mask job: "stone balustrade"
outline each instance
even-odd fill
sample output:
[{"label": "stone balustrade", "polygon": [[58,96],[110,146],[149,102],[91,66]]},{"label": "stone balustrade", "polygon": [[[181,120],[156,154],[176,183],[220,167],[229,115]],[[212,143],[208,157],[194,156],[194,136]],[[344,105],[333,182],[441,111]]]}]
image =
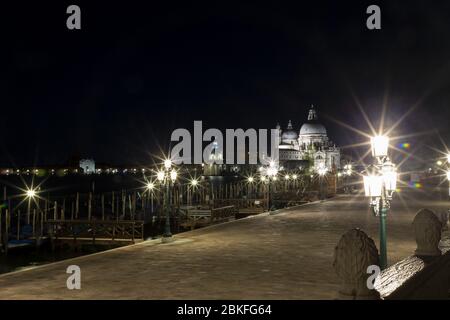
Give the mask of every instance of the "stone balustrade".
[{"label": "stone balustrade", "polygon": [[413,255],[402,260],[382,271],[371,285],[369,277],[373,274],[368,271],[369,266],[378,265],[378,251],[374,242],[366,233],[358,229],[352,229],[342,236],[335,249],[333,266],[341,282],[337,299],[378,299],[389,300],[412,299],[450,299],[450,237],[447,226],[431,210],[422,209],[417,212],[412,224],[415,235],[417,247]]}]

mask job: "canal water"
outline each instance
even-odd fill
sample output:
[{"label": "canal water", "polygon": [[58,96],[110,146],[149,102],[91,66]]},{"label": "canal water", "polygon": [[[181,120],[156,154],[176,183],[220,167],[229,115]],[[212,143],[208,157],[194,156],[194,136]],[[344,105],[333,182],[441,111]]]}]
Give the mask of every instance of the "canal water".
[{"label": "canal water", "polygon": [[83,246],[81,251],[74,251],[70,249],[64,249],[52,251],[49,244],[45,244],[38,248],[33,246],[18,248],[11,250],[9,250],[7,255],[3,254],[0,254],[0,274],[6,273],[41,265],[63,260],[112,249],[119,246]]},{"label": "canal water", "polygon": [[[92,192],[94,188],[97,195],[103,192],[109,192],[114,191],[119,192],[124,189],[141,191],[144,185],[145,180],[141,174],[113,175],[69,175],[63,176],[53,175],[55,176],[16,175],[0,176],[0,204],[4,214],[4,209],[10,205],[11,208],[22,209],[22,221],[27,210],[26,203],[22,201],[23,196],[23,192],[31,186],[40,186],[41,190],[40,196],[43,198],[58,200],[61,205],[63,197],[75,195],[78,191],[80,194]],[[68,248],[54,251],[52,251],[49,242],[37,248],[33,246],[10,249],[7,255],[0,252],[0,274],[11,272],[26,268],[50,263],[107,250],[119,246],[117,245],[110,245],[106,246],[102,245],[95,246],[89,245],[83,245],[82,250],[78,252]],[[146,226],[144,233],[145,238],[159,232],[159,230],[147,230]],[[13,221],[11,225],[11,234],[15,235],[16,217],[12,217]],[[82,215],[83,203],[82,198],[80,201],[80,215]],[[93,214],[98,213],[100,209],[93,207]],[[4,195],[12,199],[9,201],[3,201]],[[5,218],[3,213],[3,229],[4,232]],[[22,202],[22,208],[17,206]],[[32,206],[37,206],[33,202]]]},{"label": "canal water", "polygon": [[[119,247],[124,245],[117,244],[112,243],[107,245],[95,245],[86,243],[81,246],[81,250],[77,251],[68,246],[63,246],[53,251],[49,242],[45,242],[40,247],[32,246],[9,249],[7,255],[0,252],[0,274],[16,271],[27,268],[46,264],[81,256],[104,251]],[[163,233],[165,221],[162,220],[157,223],[144,225],[144,239],[155,239]],[[184,230],[179,230],[173,218],[171,221],[171,228],[172,234],[176,234]]]}]

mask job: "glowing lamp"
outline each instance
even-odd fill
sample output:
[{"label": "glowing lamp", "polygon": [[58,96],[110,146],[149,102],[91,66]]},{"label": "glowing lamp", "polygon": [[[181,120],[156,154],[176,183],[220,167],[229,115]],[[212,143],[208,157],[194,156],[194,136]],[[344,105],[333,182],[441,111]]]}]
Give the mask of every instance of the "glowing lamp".
[{"label": "glowing lamp", "polygon": [[177,172],[175,170],[171,170],[170,174],[170,178],[172,181],[173,182],[176,180],[177,176]]},{"label": "glowing lamp", "polygon": [[285,180],[289,180],[290,178],[290,176],[289,175],[285,175]]},{"label": "glowing lamp", "polygon": [[164,171],[158,171],[157,174],[157,180],[161,182],[164,180],[165,176],[165,175]]},{"label": "glowing lamp", "polygon": [[172,165],[172,161],[170,159],[166,159],[165,161],[164,159],[164,165],[165,169],[170,169]]},{"label": "glowing lamp", "polygon": [[323,167],[320,167],[318,170],[318,172],[320,176],[324,176],[327,172],[327,168]]},{"label": "glowing lamp", "polygon": [[385,186],[386,190],[391,192],[396,191],[397,181],[397,176],[398,176],[397,172],[393,171],[391,172],[389,172],[383,173],[383,179]]},{"label": "glowing lamp", "polygon": [[147,189],[149,190],[153,190],[154,188],[154,183],[150,182],[148,183],[147,184]]},{"label": "glowing lamp", "polygon": [[270,166],[267,170],[267,175],[270,177],[275,177],[277,175],[278,171],[276,167]]},{"label": "glowing lamp", "polygon": [[260,180],[263,182],[267,181],[266,180],[266,177],[265,176],[261,176]]},{"label": "glowing lamp", "polygon": [[387,191],[394,191],[396,190],[397,178],[397,173],[395,169],[395,165],[388,159],[387,160],[383,165],[382,170],[382,175],[384,184]]},{"label": "glowing lamp", "polygon": [[450,182],[450,170],[448,172],[447,170],[446,176],[447,174],[447,178]]},{"label": "glowing lamp", "polygon": [[388,152],[389,142],[389,138],[385,136],[376,136],[371,138],[371,141],[372,153],[374,157],[383,157],[387,156]]},{"label": "glowing lamp", "polygon": [[293,180],[295,180],[299,177],[295,174],[292,176]]},{"label": "glowing lamp", "polygon": [[248,179],[247,179],[249,183],[253,183],[254,179],[253,177],[248,177]]},{"label": "glowing lamp", "polygon": [[36,195],[36,194],[35,190],[31,189],[28,189],[26,192],[26,196],[30,198],[34,198]]},{"label": "glowing lamp", "polygon": [[198,185],[198,180],[194,179],[192,180],[191,181],[191,185],[195,187],[196,186]]},{"label": "glowing lamp", "polygon": [[369,176],[363,176],[364,186],[365,192],[365,196],[370,197],[380,197],[382,193],[383,177],[381,176],[377,176],[371,175]]}]

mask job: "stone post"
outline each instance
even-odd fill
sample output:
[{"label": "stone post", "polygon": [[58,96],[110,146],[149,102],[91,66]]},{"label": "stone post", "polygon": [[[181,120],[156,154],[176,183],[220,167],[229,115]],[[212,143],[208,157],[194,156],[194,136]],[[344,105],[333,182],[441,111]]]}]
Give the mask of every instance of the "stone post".
[{"label": "stone post", "polygon": [[359,229],[351,229],[341,237],[335,249],[333,266],[341,281],[338,299],[366,300],[371,299],[379,299],[379,293],[374,289],[369,289],[367,285],[367,279],[371,274],[367,273],[368,267],[372,265],[379,266],[379,258],[378,251],[374,242],[366,233]]},{"label": "stone post", "polygon": [[415,255],[419,257],[433,257],[440,256],[442,253],[438,246],[441,239],[442,224],[435,214],[431,210],[427,209],[420,209],[417,213],[413,221],[413,226],[417,245],[417,249],[415,251]]}]

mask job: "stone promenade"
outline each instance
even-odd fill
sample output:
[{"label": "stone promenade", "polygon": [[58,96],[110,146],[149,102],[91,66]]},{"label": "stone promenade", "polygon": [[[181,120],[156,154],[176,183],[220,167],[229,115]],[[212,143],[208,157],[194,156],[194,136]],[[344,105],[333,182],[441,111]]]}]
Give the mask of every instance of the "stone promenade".
[{"label": "stone promenade", "polygon": [[[368,209],[367,199],[356,196],[339,196],[330,200],[285,210],[273,215],[265,214],[176,235],[174,243],[163,244],[155,240],[92,255],[59,262],[31,269],[0,275],[0,299],[334,299],[338,285],[338,280],[332,267],[334,248],[342,234],[352,227],[359,227],[368,233],[378,245],[378,221]],[[449,206],[447,201],[436,202],[426,198],[419,192],[405,191],[401,198],[396,199],[388,218],[388,241],[389,263],[393,263],[413,253],[415,245],[411,223],[417,210],[426,207],[440,211]],[[81,269],[81,290],[68,290],[66,286],[66,268],[70,265],[78,265]]]}]

